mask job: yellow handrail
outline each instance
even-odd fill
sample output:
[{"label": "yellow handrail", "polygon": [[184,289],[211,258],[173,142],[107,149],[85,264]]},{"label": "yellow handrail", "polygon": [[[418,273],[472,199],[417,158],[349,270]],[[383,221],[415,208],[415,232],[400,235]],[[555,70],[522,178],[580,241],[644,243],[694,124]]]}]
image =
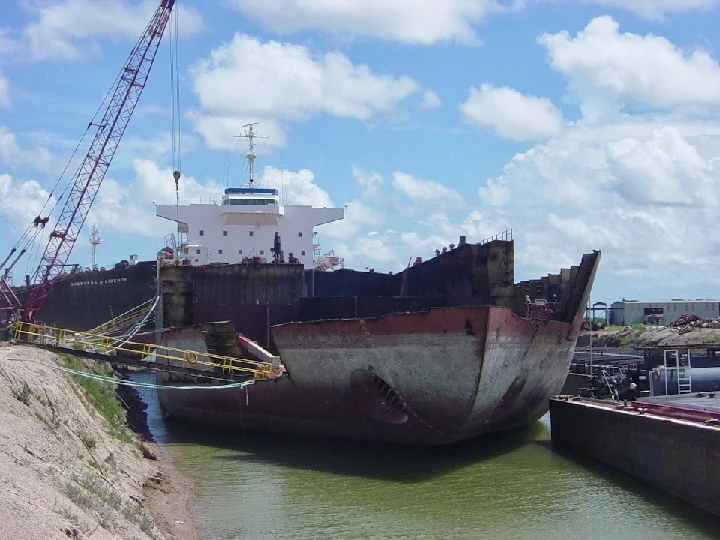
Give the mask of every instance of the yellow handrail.
[{"label": "yellow handrail", "polygon": [[[121,344],[114,345],[115,338],[84,332],[80,332],[43,325],[15,322],[14,339],[20,341],[33,342],[72,350],[79,346],[87,352],[99,352],[106,355],[112,352],[125,352],[166,359],[196,367],[201,366],[220,369],[222,373],[230,375],[234,373],[252,373],[256,379],[271,378],[273,374],[273,367],[271,363],[249,359],[225,356],[188,350],[162,345],[126,341]],[[240,363],[246,365],[236,365]]]},{"label": "yellow handrail", "polygon": [[94,334],[98,334],[106,330],[119,326],[123,323],[133,319],[139,318],[145,315],[151,309],[151,305],[143,305],[143,307],[136,308],[118,316],[88,331],[88,333]]}]

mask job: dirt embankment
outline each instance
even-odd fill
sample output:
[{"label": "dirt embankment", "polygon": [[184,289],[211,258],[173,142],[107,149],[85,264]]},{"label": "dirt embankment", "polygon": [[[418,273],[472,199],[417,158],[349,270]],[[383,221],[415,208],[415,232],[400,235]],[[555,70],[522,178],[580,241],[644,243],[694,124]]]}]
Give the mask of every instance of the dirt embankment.
[{"label": "dirt embankment", "polygon": [[[710,328],[696,328],[681,334],[679,327],[657,327],[649,326],[647,327],[610,327],[603,330],[592,332],[592,343],[594,347],[607,347],[620,348],[643,347],[661,345],[710,344],[720,344],[720,329]],[[588,347],[590,340],[590,332],[583,332],[578,341],[578,347]]]},{"label": "dirt embankment", "polygon": [[61,359],[49,352],[25,346],[3,345],[0,349],[0,538],[44,539],[57,538],[102,539],[197,539],[198,535],[192,523],[189,505],[192,495],[192,483],[175,469],[166,453],[154,443],[141,441],[140,437],[127,429],[125,411],[119,405],[111,386],[87,379],[75,378],[52,367],[80,361],[69,357]]}]

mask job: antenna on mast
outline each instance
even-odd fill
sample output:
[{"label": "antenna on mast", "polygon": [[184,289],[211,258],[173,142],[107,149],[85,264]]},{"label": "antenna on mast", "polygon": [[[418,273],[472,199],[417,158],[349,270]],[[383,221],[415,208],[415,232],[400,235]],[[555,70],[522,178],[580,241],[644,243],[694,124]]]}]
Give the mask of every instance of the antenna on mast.
[{"label": "antenna on mast", "polygon": [[280,148],[280,164],[281,184],[282,204],[285,205],[286,203],[286,198],[284,188],[284,172],[283,159],[282,148]]},{"label": "antenna on mast", "polygon": [[258,121],[244,125],[243,127],[246,128],[246,133],[242,135],[237,135],[233,137],[240,137],[248,139],[248,148],[245,156],[248,162],[249,176],[249,186],[253,188],[254,182],[254,161],[257,157],[255,150],[254,139],[259,138],[267,139],[268,137],[255,135],[254,126],[258,125]]},{"label": "antenna on mast", "polygon": [[97,270],[97,247],[102,241],[102,239],[97,228],[94,223],[91,230],[92,232],[89,240],[92,246],[92,270]]}]

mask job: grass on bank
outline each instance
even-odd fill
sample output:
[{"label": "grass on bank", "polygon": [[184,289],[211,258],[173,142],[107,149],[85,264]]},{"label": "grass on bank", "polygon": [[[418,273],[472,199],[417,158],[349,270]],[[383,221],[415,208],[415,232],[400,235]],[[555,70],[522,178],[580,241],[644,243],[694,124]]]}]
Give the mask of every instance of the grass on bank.
[{"label": "grass on bank", "polygon": [[[115,393],[115,389],[113,384],[72,374],[73,380],[83,389],[86,397],[90,403],[107,421],[111,427],[110,434],[124,442],[132,443],[134,439],[129,435],[126,425],[125,411]],[[59,354],[58,356],[65,368],[81,371],[88,370],[81,360],[69,354]],[[108,376],[114,376],[114,373],[108,364],[99,362],[92,362],[92,372],[99,375]]]},{"label": "grass on bank", "polygon": [[80,477],[74,476],[72,480],[67,482],[63,487],[62,491],[73,503],[82,508],[98,512],[102,518],[100,524],[106,529],[110,531],[115,529],[109,515],[105,510],[106,506],[116,510],[129,522],[134,523],[149,537],[155,538],[153,522],[140,511],[139,507],[131,502],[125,502],[120,494],[94,477]]}]

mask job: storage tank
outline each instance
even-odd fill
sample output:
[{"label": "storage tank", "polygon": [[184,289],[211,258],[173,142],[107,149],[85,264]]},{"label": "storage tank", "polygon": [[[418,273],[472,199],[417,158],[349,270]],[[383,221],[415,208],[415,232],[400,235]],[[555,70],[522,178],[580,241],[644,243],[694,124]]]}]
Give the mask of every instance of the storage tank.
[{"label": "storage tank", "polygon": [[[683,370],[685,375],[689,375],[691,393],[702,392],[712,392],[720,390],[720,367],[710,367],[708,368],[691,368]],[[650,373],[650,388],[652,396],[662,395],[666,395],[665,375],[666,369],[662,366],[652,370]],[[678,394],[678,373],[677,369],[670,369],[666,371],[668,375],[667,388],[667,394]]]}]

